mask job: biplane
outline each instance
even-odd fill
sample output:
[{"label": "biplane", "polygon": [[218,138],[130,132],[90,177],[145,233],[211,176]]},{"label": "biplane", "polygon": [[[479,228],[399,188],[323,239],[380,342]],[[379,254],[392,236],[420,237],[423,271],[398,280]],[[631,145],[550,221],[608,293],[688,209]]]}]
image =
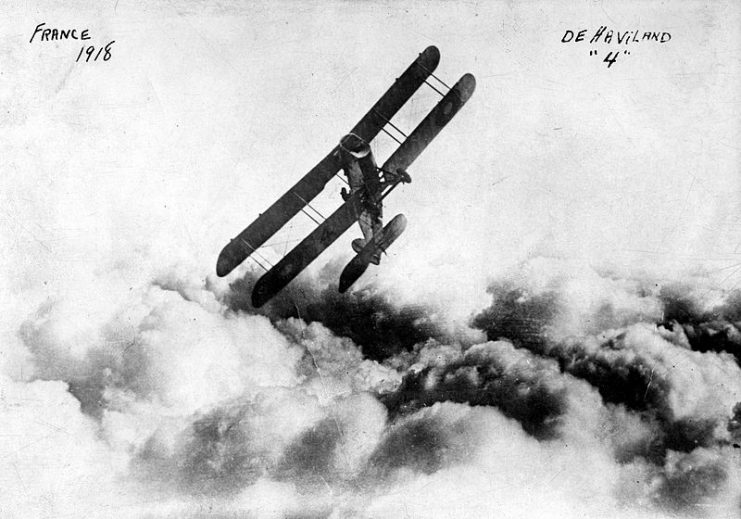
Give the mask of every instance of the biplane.
[{"label": "biplane", "polygon": [[[383,199],[400,184],[411,182],[407,169],[441,130],[455,115],[472,95],[475,88],[475,77],[465,73],[451,89],[432,74],[439,62],[440,55],[436,46],[426,48],[350,132],[342,138],[332,151],[253,222],[223,248],[216,263],[217,276],[226,276],[258,249],[300,211],[304,210],[341,169],[347,177],[348,189],[342,189],[343,204],[319,225],[257,281],[252,292],[253,307],[261,307],[281,290],[357,221],[364,237],[351,242],[355,255],[342,272],[339,283],[339,292],[345,292],[366,270],[370,264],[379,264],[383,254],[404,230],[407,221],[402,213],[383,226]],[[424,82],[443,96],[439,102],[408,136],[390,121]],[[399,142],[399,146],[379,168],[371,150],[372,141],[382,130]],[[387,124],[406,137],[402,142],[386,129]],[[442,87],[433,85],[428,78],[435,78]],[[448,89],[447,93],[440,92],[443,86]]]}]

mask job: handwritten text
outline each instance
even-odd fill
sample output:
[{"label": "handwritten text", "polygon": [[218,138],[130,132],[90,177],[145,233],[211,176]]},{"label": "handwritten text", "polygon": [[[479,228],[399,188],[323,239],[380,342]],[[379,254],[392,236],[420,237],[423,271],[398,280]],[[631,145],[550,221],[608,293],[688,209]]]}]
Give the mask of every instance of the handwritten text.
[{"label": "handwritten text", "polygon": [[[603,45],[618,46],[623,45],[625,49],[613,48],[607,49],[603,62],[607,63],[607,69],[612,66],[620,55],[630,55],[629,46],[634,46],[640,43],[654,43],[663,44],[669,42],[672,37],[670,33],[665,31],[651,31],[631,30],[623,31],[613,30],[605,26],[599,26],[599,28],[590,33],[588,29],[575,30],[566,30],[561,39],[561,44],[587,42],[592,46]],[[594,48],[589,51],[589,56],[596,56],[600,53]]]}]

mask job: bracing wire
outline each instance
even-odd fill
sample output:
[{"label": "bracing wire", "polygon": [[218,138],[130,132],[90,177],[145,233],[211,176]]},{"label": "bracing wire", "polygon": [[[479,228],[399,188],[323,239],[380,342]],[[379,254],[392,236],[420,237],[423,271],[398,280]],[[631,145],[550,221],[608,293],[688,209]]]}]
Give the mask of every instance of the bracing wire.
[{"label": "bracing wire", "polygon": [[260,258],[260,260],[268,264],[271,268],[273,267],[272,263],[259,253],[257,249],[256,249],[248,242],[242,238],[240,238],[241,240],[252,252],[250,256],[255,263],[266,271],[270,270],[264,266],[261,262],[257,260],[256,256]]}]

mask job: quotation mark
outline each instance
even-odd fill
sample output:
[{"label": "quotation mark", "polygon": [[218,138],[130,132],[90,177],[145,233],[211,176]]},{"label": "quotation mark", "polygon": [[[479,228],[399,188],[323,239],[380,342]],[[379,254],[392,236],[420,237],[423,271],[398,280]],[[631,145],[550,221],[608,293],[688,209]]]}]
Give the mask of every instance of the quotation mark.
[{"label": "quotation mark", "polygon": [[591,50],[589,55],[591,55],[589,56],[595,55],[597,54],[597,50]]}]

